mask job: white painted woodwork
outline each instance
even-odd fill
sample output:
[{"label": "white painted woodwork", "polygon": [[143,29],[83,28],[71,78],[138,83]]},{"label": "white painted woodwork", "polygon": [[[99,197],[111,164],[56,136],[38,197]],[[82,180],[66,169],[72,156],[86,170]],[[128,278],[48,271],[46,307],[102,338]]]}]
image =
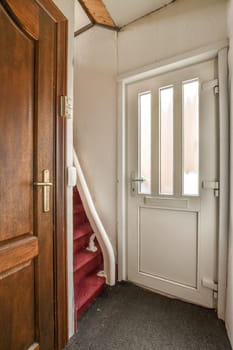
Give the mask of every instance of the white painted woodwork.
[{"label": "white painted woodwork", "polygon": [[93,243],[90,242],[96,237],[99,243],[103,254],[104,266],[104,274],[106,277],[106,283],[111,286],[115,285],[116,280],[115,273],[115,257],[113,248],[108,235],[102,223],[98,214],[91,195],[78,158],[76,153],[74,149],[73,153],[74,161],[74,165],[76,169],[77,173],[77,187],[87,216],[92,228],[94,231],[94,233],[90,239],[89,250],[93,247]]},{"label": "white painted woodwork", "polygon": [[218,249],[218,282],[219,286],[218,305],[218,317],[223,320],[225,320],[226,308],[227,277],[228,250],[229,228],[229,190],[230,186],[229,177],[230,170],[229,157],[229,142],[230,144],[229,129],[230,122],[229,119],[229,97],[228,56],[228,48],[224,48],[219,51],[218,56],[219,89],[218,87],[219,95],[219,133],[220,147],[219,151],[220,163],[220,177],[219,186],[220,190],[219,195],[219,226]]},{"label": "white painted woodwork", "polygon": [[[231,189],[230,196],[230,207],[229,216],[230,225],[229,229],[228,262],[228,268],[227,291],[226,319],[226,326],[231,343],[233,348],[233,193],[232,189],[233,183],[233,174],[231,169],[230,175],[230,185]],[[229,132],[230,138],[230,166],[232,170],[233,167],[233,143],[232,139],[233,131],[233,25],[232,27],[233,19],[233,0],[230,0],[228,10],[228,32],[230,40],[229,59],[229,63],[230,97],[230,127]]]},{"label": "white painted woodwork", "polygon": [[[201,187],[202,181],[218,181],[218,140],[216,136],[218,129],[218,113],[214,89],[202,90],[201,87],[203,83],[217,78],[217,63],[215,59],[195,65],[127,85],[127,107],[126,111],[127,123],[127,147],[128,219],[128,280],[158,292],[163,293],[212,308],[216,306],[212,290],[202,286],[202,278],[217,281],[217,233],[218,201],[212,189],[205,190]],[[156,175],[158,171],[156,161],[152,167],[152,183],[153,193],[149,196],[137,195],[132,197],[130,187],[130,174],[137,169],[137,102],[138,94],[144,91],[152,91],[153,100],[152,105],[152,114],[156,120],[158,100],[158,88],[173,84],[175,100],[174,111],[175,128],[174,135],[175,143],[174,196],[163,196],[159,194]],[[200,79],[200,184],[199,188],[200,196],[182,196],[181,172],[182,166],[181,147],[182,123],[181,90],[182,82],[196,78]],[[155,120],[153,124],[152,159],[157,159],[156,152],[158,152],[158,131]]]},{"label": "white painted woodwork", "polygon": [[[68,287],[68,322],[68,326],[69,338],[73,335],[75,331],[74,322],[74,302],[73,279],[73,199],[73,188],[67,186],[67,210],[67,249],[68,269],[67,273]],[[76,0],[53,0],[69,21],[68,32],[68,57],[67,68],[68,76],[67,89],[68,95],[73,102],[73,94],[74,72],[73,62],[74,50],[74,7]],[[72,118],[66,121],[66,166],[69,167],[73,165],[73,115]]]},{"label": "white painted woodwork", "polygon": [[138,269],[141,274],[149,275],[195,288],[197,287],[197,245],[198,239],[197,235],[198,231],[198,213],[193,212],[154,208],[139,207],[139,264]]},{"label": "white painted woodwork", "polygon": [[174,0],[148,0],[144,1],[140,0],[103,0],[103,4],[104,3],[116,24],[120,27],[124,26],[131,22],[148,14],[159,9],[164,6],[172,2]]}]

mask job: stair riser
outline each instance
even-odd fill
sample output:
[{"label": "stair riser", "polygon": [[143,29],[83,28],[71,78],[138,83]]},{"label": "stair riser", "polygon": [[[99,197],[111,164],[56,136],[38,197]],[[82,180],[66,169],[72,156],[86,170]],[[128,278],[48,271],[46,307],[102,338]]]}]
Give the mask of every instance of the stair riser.
[{"label": "stair riser", "polygon": [[[99,246],[97,253],[86,252],[85,248],[89,245],[90,237],[93,232],[83,206],[80,196],[76,187],[73,190],[73,208],[74,244],[73,248],[74,262],[74,266],[79,266],[84,265],[74,272],[74,284],[75,306],[75,324],[77,319],[87,308],[102,291],[105,285],[105,278],[98,277],[97,274],[100,270],[103,270],[103,257]],[[98,245],[97,240],[95,245]]]},{"label": "stair riser", "polygon": [[102,292],[105,286],[104,282],[103,285],[93,294],[91,296],[86,302],[86,303],[81,306],[77,311],[76,309],[75,315],[76,321],[78,318],[90,305]]},{"label": "stair riser", "polygon": [[73,244],[73,249],[74,255],[77,253],[85,247],[87,247],[89,245],[90,235],[86,235],[80,238],[75,240]]},{"label": "stair riser", "polygon": [[84,213],[85,210],[82,204],[83,203],[79,203],[77,204],[73,203],[73,205],[74,213],[78,213],[79,211],[83,211]]},{"label": "stair riser", "polygon": [[78,287],[79,282],[86,276],[92,273],[96,272],[96,273],[101,269],[102,263],[102,257],[103,256],[99,255],[96,257],[90,262],[80,269],[74,273],[74,285]]},{"label": "stair riser", "polygon": [[85,212],[81,212],[79,213],[75,213],[73,216],[73,222],[74,230],[78,228],[79,228],[79,226],[87,221],[87,218]]},{"label": "stair riser", "polygon": [[81,200],[81,199],[78,192],[75,190],[73,192],[73,202],[74,204],[78,204],[82,203]]}]

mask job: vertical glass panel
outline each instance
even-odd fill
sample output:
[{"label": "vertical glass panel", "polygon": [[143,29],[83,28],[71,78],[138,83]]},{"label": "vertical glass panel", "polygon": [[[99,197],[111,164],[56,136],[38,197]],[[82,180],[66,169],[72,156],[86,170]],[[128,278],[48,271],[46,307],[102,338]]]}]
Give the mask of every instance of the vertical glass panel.
[{"label": "vertical glass panel", "polygon": [[191,81],[183,82],[183,195],[198,195],[199,191],[199,80],[193,80]]},{"label": "vertical glass panel", "polygon": [[139,166],[139,177],[145,180],[139,184],[139,193],[150,194],[151,192],[151,92],[147,92],[149,93],[144,93],[139,95],[139,158],[138,162]]},{"label": "vertical glass panel", "polygon": [[169,195],[173,195],[173,87],[168,87],[166,88],[161,88],[160,91],[160,194]]}]

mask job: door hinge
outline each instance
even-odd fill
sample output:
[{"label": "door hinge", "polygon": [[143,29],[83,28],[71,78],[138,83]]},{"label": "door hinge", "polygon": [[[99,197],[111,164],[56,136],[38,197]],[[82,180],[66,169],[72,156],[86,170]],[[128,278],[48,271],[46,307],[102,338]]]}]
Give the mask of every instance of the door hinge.
[{"label": "door hinge", "polygon": [[219,81],[218,79],[214,79],[214,80],[209,81],[202,84],[202,89],[204,90],[213,89],[215,94],[219,94]]},{"label": "door hinge", "polygon": [[213,291],[213,297],[216,299],[218,296],[218,283],[214,281],[207,278],[203,278],[202,281],[202,286],[209,289]]},{"label": "door hinge", "polygon": [[66,118],[71,119],[72,117],[72,99],[67,96],[60,96],[60,116]]},{"label": "door hinge", "polygon": [[214,192],[215,197],[219,197],[219,192],[220,188],[219,183],[218,181],[203,181],[202,184],[202,188],[206,190],[213,190]]}]

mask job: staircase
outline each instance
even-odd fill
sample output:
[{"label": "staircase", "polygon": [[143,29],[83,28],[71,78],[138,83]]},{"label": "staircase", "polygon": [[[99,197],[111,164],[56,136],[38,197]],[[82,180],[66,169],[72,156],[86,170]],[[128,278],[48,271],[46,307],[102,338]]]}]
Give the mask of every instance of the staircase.
[{"label": "staircase", "polygon": [[73,191],[73,223],[74,231],[73,235],[74,257],[74,285],[75,307],[75,321],[77,322],[78,317],[84,312],[93,301],[102,291],[105,285],[105,277],[97,277],[97,273],[103,269],[103,256],[99,245],[96,239],[94,241],[97,248],[95,252],[87,251],[93,231],[87,217],[80,197],[76,186]]}]

